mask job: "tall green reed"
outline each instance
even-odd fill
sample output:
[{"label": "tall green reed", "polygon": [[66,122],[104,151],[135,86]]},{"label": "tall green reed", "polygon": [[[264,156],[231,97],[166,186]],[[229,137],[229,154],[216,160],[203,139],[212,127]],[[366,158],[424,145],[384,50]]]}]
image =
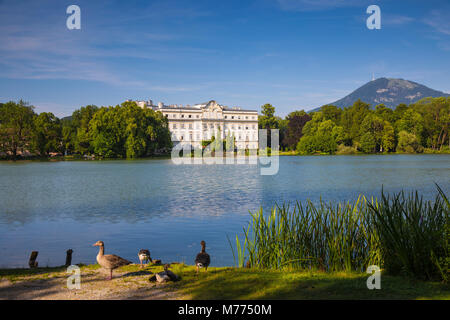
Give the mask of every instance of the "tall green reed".
[{"label": "tall green reed", "polygon": [[448,207],[444,207],[445,196],[438,186],[440,192],[435,201],[424,201],[417,193],[406,198],[400,193],[389,198],[382,193],[381,203],[376,199],[367,200],[364,196],[360,196],[355,202],[327,203],[322,200],[315,204],[309,200],[303,203],[298,201],[292,206],[288,204],[276,205],[265,215],[262,208],[251,214],[251,220],[241,240],[236,236],[236,249],[229,241],[234,257],[236,250],[238,259],[237,266],[243,267],[246,261],[252,268],[273,269],[291,269],[337,271],[365,271],[368,266],[374,264],[382,267],[393,273],[408,273],[416,276],[422,272],[429,278],[439,273],[445,281],[448,270]]},{"label": "tall green reed", "polygon": [[403,274],[413,277],[426,280],[437,279],[448,281],[448,221],[449,209],[448,200],[438,185],[438,193],[434,201],[424,201],[417,191],[406,195],[403,191],[393,195],[386,195],[382,191],[381,202],[368,204],[373,217],[374,226],[379,237],[383,265],[386,271],[392,274]]},{"label": "tall green reed", "polygon": [[[242,266],[242,259],[244,255],[252,267],[278,269],[283,268],[306,269],[318,269],[328,271],[338,271],[342,270],[351,271],[362,271],[370,264],[380,263],[378,240],[372,229],[365,198],[361,197],[354,203],[348,203],[334,205],[320,200],[318,207],[309,200],[304,204],[298,202],[292,207],[288,204],[274,207],[266,217],[263,213],[262,208],[251,214],[252,219],[244,235],[247,250],[239,253],[241,260],[237,265]],[[236,239],[236,248],[242,248],[238,237]]]}]

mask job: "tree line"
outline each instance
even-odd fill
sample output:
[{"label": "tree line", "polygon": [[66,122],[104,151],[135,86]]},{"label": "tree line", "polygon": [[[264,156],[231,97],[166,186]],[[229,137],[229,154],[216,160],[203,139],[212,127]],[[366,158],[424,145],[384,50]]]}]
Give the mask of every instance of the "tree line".
[{"label": "tree line", "polygon": [[[293,111],[283,119],[275,115],[275,108],[270,104],[263,105],[261,115],[258,120],[260,129],[279,129],[281,150],[288,150],[303,154],[337,154],[397,152],[408,153],[435,152],[450,152],[449,130],[450,118],[450,96],[449,97],[425,98],[411,105],[399,104],[394,110],[381,104],[372,109],[368,103],[358,100],[351,106],[342,109],[332,105],[323,106],[318,112]],[[88,105],[73,112],[71,117],[60,119],[50,112],[35,114],[33,106],[21,100],[17,102],[0,103],[0,157],[15,159],[24,155],[46,157],[53,155],[92,155],[110,158],[136,158],[169,151],[172,146],[167,118],[160,112],[147,108],[140,108],[133,102],[128,101],[116,106],[100,107]],[[270,139],[267,140],[270,148]]]},{"label": "tree line", "polygon": [[437,98],[425,98],[409,105],[400,104],[394,109],[389,108],[382,104],[378,105],[373,109],[366,103],[360,100],[356,101],[353,105],[342,109],[332,105],[322,106],[319,111],[307,113],[303,110],[291,112],[285,119],[275,116],[275,109],[271,104],[262,105],[262,114],[259,118],[259,128],[280,129],[280,149],[295,151],[299,154],[337,154],[397,152],[401,153],[450,152],[449,130],[450,118],[450,97],[439,97]]},{"label": "tree line", "polygon": [[51,155],[92,155],[111,158],[134,158],[148,156],[161,152],[167,152],[172,146],[168,124],[168,120],[161,113],[148,108],[141,108],[133,102],[125,102],[118,106],[100,107],[89,105],[74,111],[71,117],[60,119],[50,112],[35,114],[34,107],[21,100],[17,102],[11,101],[0,105],[0,156],[14,159],[28,155],[47,157]]}]

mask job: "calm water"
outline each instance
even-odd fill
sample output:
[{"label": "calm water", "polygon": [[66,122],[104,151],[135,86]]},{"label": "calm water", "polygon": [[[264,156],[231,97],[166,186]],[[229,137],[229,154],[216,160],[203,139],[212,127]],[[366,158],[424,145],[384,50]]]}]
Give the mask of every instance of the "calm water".
[{"label": "calm water", "polygon": [[91,245],[98,240],[105,241],[105,250],[136,262],[138,249],[149,248],[153,256],[166,262],[181,261],[192,264],[201,240],[207,241],[207,251],[212,255],[212,265],[233,265],[233,259],[226,236],[235,237],[249,221],[249,211],[271,206],[276,202],[310,199],[317,200],[322,195],[325,200],[354,200],[359,193],[378,196],[382,185],[389,191],[419,189],[428,199],[436,195],[434,182],[438,183],[446,193],[450,194],[450,155],[384,155],[377,156],[281,157],[279,173],[273,176],[260,176],[258,165],[175,165],[169,160],[46,162],[0,162],[0,267],[15,267],[26,266],[31,250],[39,250],[39,266],[63,265],[65,261],[65,252],[69,247],[74,250],[73,263],[94,263],[97,249]]}]

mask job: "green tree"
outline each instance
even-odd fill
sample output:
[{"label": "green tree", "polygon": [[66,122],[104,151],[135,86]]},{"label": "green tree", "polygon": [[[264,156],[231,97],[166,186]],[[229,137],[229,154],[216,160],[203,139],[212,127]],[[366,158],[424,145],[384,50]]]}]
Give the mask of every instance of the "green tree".
[{"label": "green tree", "polygon": [[262,111],[262,115],[268,118],[273,118],[275,113],[275,107],[274,107],[270,104],[265,104],[261,107]]},{"label": "green tree", "polygon": [[168,125],[168,121],[161,112],[156,112],[149,108],[143,109],[139,107],[133,102],[124,102],[120,106],[112,107],[102,107],[95,113],[89,124],[89,137],[95,154],[105,157],[112,157],[133,158],[151,155],[164,149],[167,150],[172,147]]},{"label": "green tree", "polygon": [[361,137],[360,142],[360,146],[363,152],[368,153],[375,153],[377,149],[377,140],[373,134],[369,132],[365,132]]},{"label": "green tree", "polygon": [[283,145],[292,150],[296,148],[298,142],[303,135],[302,131],[306,123],[311,120],[311,116],[302,110],[300,111],[295,111],[290,113],[286,118],[287,124],[287,128],[286,133],[283,140]]},{"label": "green tree", "polygon": [[401,118],[396,122],[397,132],[404,131],[414,134],[417,138],[420,144],[422,141],[422,134],[424,127],[424,122],[421,114],[417,112],[412,108],[408,108],[403,114]]},{"label": "green tree", "polygon": [[267,129],[267,143],[268,147],[271,147],[271,129],[279,129],[279,135],[280,141],[283,141],[283,136],[285,131],[287,127],[286,125],[286,121],[284,121],[279,117],[275,117],[275,108],[270,104],[266,104],[261,107],[262,111],[262,116],[258,116],[258,125],[259,129]]},{"label": "green tree", "polygon": [[361,100],[357,100],[351,107],[345,108],[342,114],[341,121],[341,126],[343,127],[345,135],[345,145],[351,145],[360,141],[361,135],[361,125],[367,115],[371,113],[370,106],[366,103],[362,102]]},{"label": "green tree", "polygon": [[18,152],[30,151],[31,147],[33,131],[33,120],[35,116],[34,107],[30,105],[22,100],[16,103],[12,101],[5,103],[0,109],[0,146],[3,151],[12,155],[13,159],[16,159]]},{"label": "green tree", "polygon": [[94,152],[91,142],[89,131],[89,124],[94,115],[98,111],[98,107],[94,105],[88,105],[73,112],[72,116],[61,120],[62,127],[63,147],[65,152],[69,153],[86,154],[86,153],[90,154]]},{"label": "green tree", "polygon": [[444,146],[450,146],[449,137],[450,115],[450,97],[440,97],[436,98],[425,98],[410,106],[422,116],[423,122],[422,141],[425,146],[434,150],[440,149]]},{"label": "green tree", "polygon": [[38,152],[42,156],[48,156],[50,152],[60,152],[62,145],[62,132],[60,120],[55,116],[51,113],[43,112],[38,115],[34,120],[34,138],[33,140],[34,150]]},{"label": "green tree", "polygon": [[332,154],[337,150],[337,144],[333,132],[338,136],[340,134],[341,129],[333,130],[336,126],[332,120],[325,120],[322,112],[313,113],[312,119],[304,125],[303,132],[304,136],[300,139],[297,145],[297,153],[304,154],[323,153]]},{"label": "green tree", "polygon": [[395,148],[395,134],[393,126],[387,121],[384,121],[381,143],[381,147],[380,151],[384,152],[393,151]]},{"label": "green tree", "polygon": [[332,120],[336,125],[340,125],[341,118],[343,113],[342,109],[337,107],[333,105],[326,105],[321,107],[320,111],[323,113],[324,119],[328,120]]},{"label": "green tree", "polygon": [[380,118],[390,123],[394,123],[396,119],[395,118],[394,111],[390,108],[386,107],[384,104],[380,104],[375,107],[375,114]]},{"label": "green tree", "polygon": [[413,133],[409,133],[405,131],[400,131],[399,134],[397,149],[398,152],[415,153],[419,153],[423,152],[423,148],[420,144],[417,138]]},{"label": "green tree", "polygon": [[360,145],[362,150],[367,153],[375,153],[382,150],[382,143],[383,133],[385,121],[384,121],[373,113],[368,113],[364,119],[361,125],[360,130]]}]

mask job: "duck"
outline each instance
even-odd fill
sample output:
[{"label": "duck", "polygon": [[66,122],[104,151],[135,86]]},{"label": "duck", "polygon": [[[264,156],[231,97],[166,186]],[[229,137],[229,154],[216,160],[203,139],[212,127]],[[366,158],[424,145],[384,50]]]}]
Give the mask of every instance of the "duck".
[{"label": "duck", "polygon": [[116,255],[111,254],[105,255],[104,252],[104,242],[102,241],[98,241],[92,246],[99,246],[99,251],[97,256],[96,259],[99,265],[108,270],[109,270],[110,274],[108,280],[112,280],[112,270],[122,266],[131,264],[131,262],[127,260]]},{"label": "duck", "polygon": [[153,262],[153,261],[150,255],[150,251],[147,249],[142,249],[138,252],[138,256],[140,261],[140,267],[143,268],[143,261],[149,262]]},{"label": "duck", "polygon": [[202,240],[201,243],[202,248],[200,253],[198,253],[196,257],[195,262],[197,273],[199,272],[199,268],[200,268],[204,267],[206,272],[210,262],[210,255],[205,251],[206,243],[206,242]]}]

